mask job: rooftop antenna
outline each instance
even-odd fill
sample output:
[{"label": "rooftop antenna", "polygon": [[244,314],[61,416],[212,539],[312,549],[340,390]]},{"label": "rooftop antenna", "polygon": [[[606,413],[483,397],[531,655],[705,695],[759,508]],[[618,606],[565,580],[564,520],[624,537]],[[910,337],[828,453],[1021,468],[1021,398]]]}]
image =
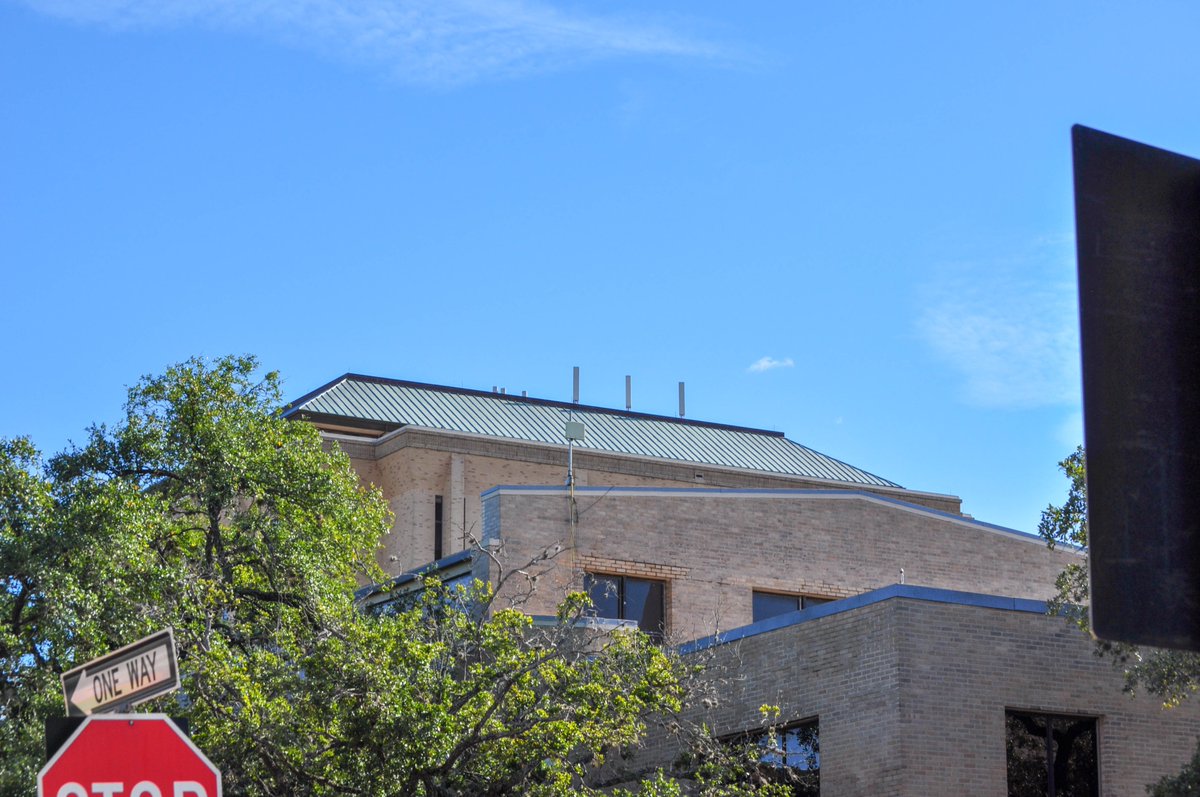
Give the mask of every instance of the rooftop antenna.
[{"label": "rooftop antenna", "polygon": [[625,375],[625,406],[627,412],[631,410],[631,375]]},{"label": "rooftop antenna", "polygon": [[585,437],[585,428],[583,422],[576,422],[573,416],[574,408],[579,402],[579,367],[575,366],[573,370],[573,401],[568,410],[568,418],[565,428],[564,434],[568,444],[568,465],[567,484],[573,501],[574,493],[573,448],[576,442],[582,442]]},{"label": "rooftop antenna", "polygon": [[685,383],[681,381],[678,383],[679,403],[679,418],[685,418]]},{"label": "rooftop antenna", "polygon": [[566,437],[568,446],[568,467],[567,482],[569,497],[569,517],[571,528],[569,547],[573,549],[575,542],[575,528],[577,520],[576,503],[574,491],[575,482],[573,467],[573,447],[576,442],[582,442],[585,437],[585,428],[583,422],[576,422],[573,416],[574,408],[579,402],[579,366],[574,366],[573,371],[573,400],[568,409],[568,419],[565,426],[564,436]]}]

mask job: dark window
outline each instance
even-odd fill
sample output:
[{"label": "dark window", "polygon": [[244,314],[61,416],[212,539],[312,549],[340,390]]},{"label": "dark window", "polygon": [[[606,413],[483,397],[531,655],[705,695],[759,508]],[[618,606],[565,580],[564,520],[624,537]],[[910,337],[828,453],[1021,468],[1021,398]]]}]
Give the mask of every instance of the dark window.
[{"label": "dark window", "polygon": [[440,560],[444,556],[443,543],[443,497],[439,495],[435,496],[434,509],[434,561]]},{"label": "dark window", "polygon": [[639,628],[657,641],[662,641],[665,627],[664,592],[664,582],[626,576],[593,574],[587,573],[584,580],[585,589],[592,601],[596,617],[637,621]]},{"label": "dark window", "polygon": [[755,622],[786,613],[829,602],[829,599],[820,598],[802,595],[793,595],[754,591],[753,598],[752,617]]},{"label": "dark window", "polygon": [[1010,711],[1006,715],[1006,744],[1008,797],[1099,797],[1095,719]]},{"label": "dark window", "polygon": [[787,786],[791,794],[801,797],[818,797],[820,776],[819,725],[818,720],[812,719],[788,725],[770,732],[756,732],[737,737],[728,741],[740,743],[748,741],[756,748],[759,764],[753,780],[757,783],[768,782]]}]

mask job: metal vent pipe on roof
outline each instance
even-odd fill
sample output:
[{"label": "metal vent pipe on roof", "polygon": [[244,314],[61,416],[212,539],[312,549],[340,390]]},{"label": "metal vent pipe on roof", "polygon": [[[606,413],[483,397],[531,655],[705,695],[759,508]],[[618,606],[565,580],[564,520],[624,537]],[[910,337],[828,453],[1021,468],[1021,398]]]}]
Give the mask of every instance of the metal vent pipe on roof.
[{"label": "metal vent pipe on roof", "polygon": [[678,383],[679,387],[679,418],[685,418],[685,383],[681,381]]},{"label": "metal vent pipe on roof", "polygon": [[625,407],[627,411],[631,410],[631,375],[625,375]]}]

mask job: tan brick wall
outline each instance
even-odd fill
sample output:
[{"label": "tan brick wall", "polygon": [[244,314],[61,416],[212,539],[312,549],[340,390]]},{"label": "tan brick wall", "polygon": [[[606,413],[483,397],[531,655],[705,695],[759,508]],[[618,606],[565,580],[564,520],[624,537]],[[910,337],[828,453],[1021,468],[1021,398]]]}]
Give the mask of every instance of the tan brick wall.
[{"label": "tan brick wall", "polygon": [[782,722],[815,717],[820,721],[822,794],[826,797],[963,795],[1002,797],[1006,794],[1004,720],[1006,708],[1097,717],[1101,793],[1107,797],[1143,795],[1145,784],[1178,770],[1191,755],[1200,731],[1200,704],[1165,710],[1154,697],[1123,695],[1121,675],[1106,661],[1094,656],[1092,642],[1060,618],[1031,613],[895,598],[844,613],[811,620],[708,650],[712,677],[738,672],[746,677],[728,679],[723,706],[707,716],[721,734],[758,727],[758,707],[764,703],[780,705]]},{"label": "tan brick wall", "polygon": [[846,493],[815,492],[631,491],[591,488],[577,491],[578,522],[572,530],[566,491],[497,491],[488,498],[499,502],[501,536],[507,561],[517,567],[550,546],[561,545],[567,550],[541,578],[546,590],[538,611],[548,613],[564,590],[579,586],[584,570],[659,577],[668,582],[668,632],[676,639],[689,639],[752,622],[752,593],[755,589],[839,598],[900,582],[899,568],[904,567],[906,584],[1037,599],[1051,596],[1056,576],[1075,554],[1048,551],[1038,539],[992,530],[982,524],[892,502]]},{"label": "tan brick wall", "polygon": [[[1145,784],[1176,770],[1190,755],[1200,730],[1200,707],[1163,711],[1153,698],[1123,696],[1119,673],[1093,655],[1091,643],[1060,620],[1027,613],[895,598],[712,648],[714,676],[725,675],[725,701],[709,719],[721,733],[756,727],[760,704],[780,705],[782,721],[818,717],[821,725],[823,795],[1005,795],[1004,716],[1005,708],[1097,716],[1102,795],[1143,795]],[[577,483],[618,489],[579,489],[573,512],[565,491],[495,491],[488,496],[498,516],[504,559],[512,569],[548,548],[562,547],[544,566],[527,571],[537,589],[528,611],[549,614],[566,589],[578,588],[586,570],[660,578],[667,583],[668,634],[685,639],[750,623],[752,589],[844,598],[895,583],[904,567],[906,584],[1041,599],[1052,593],[1054,577],[1075,555],[975,523],[918,507],[829,489],[772,493],[622,491],[620,486],[681,488],[688,469],[654,463],[617,464],[596,456],[593,470],[581,456]],[[432,434],[378,446],[347,445],[364,480],[381,486],[397,518],[395,532],[379,554],[389,571],[399,572],[432,559],[433,495],[466,499],[465,521],[459,529],[447,522],[445,553],[460,550],[464,531],[480,537],[480,493],[498,484],[559,484],[566,470],[554,451],[515,451],[511,443],[451,440]],[[935,508],[957,507],[955,500],[912,496]],[[526,574],[517,574],[512,589],[530,587]]]},{"label": "tan brick wall", "polygon": [[[567,455],[565,447],[527,444],[482,436],[456,434],[417,429],[403,429],[378,441],[327,434],[328,444],[337,443],[348,454],[364,482],[379,486],[396,516],[392,534],[382,542],[378,558],[387,573],[398,574],[431,561],[433,557],[433,496],[444,496],[444,554],[462,550],[464,543],[480,535],[480,493],[499,485],[564,485]],[[961,507],[957,497],[885,488],[878,489],[749,471],[687,464],[583,450],[575,450],[576,482],[578,486],[785,489],[869,489],[953,514]],[[461,484],[453,477],[452,458],[457,455],[462,462]]]}]

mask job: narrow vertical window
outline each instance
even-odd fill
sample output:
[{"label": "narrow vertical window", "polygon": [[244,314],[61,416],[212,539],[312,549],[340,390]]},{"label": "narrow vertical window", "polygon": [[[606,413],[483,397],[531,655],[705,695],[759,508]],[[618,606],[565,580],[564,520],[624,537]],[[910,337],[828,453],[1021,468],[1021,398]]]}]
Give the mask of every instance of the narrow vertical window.
[{"label": "narrow vertical window", "polygon": [[433,557],[435,561],[440,559],[444,556],[443,543],[443,496],[436,495],[434,505],[434,530],[433,528],[434,553]]}]

